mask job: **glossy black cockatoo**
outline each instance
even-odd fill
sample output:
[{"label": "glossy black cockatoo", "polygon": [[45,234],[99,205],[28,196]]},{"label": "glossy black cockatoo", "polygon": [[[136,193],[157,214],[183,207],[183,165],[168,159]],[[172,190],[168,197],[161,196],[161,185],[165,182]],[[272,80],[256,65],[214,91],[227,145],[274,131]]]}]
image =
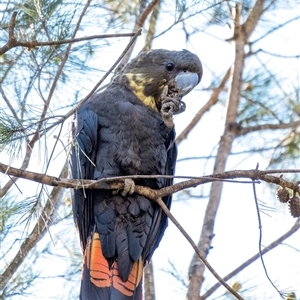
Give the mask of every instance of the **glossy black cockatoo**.
[{"label": "glossy black cockatoo", "polygon": [[[121,72],[117,74],[105,91],[91,97],[76,113],[72,127],[73,145],[70,156],[70,174],[73,179],[88,179],[97,180],[116,176],[135,175],[174,175],[177,152],[173,119],[173,115],[184,110],[186,105],[180,100],[200,82],[202,75],[202,66],[197,56],[186,50],[178,51],[159,50],[143,52],[125,66]],[[115,191],[104,189],[72,189],[72,199],[74,219],[78,231],[84,258],[80,298],[84,300],[142,300],[142,281],[143,267],[150,259],[158,245],[167,226],[167,218],[157,203],[133,192],[134,184],[157,189],[172,185],[172,179],[163,178],[151,179],[144,178],[131,181],[127,190]],[[171,196],[162,198],[169,209],[171,204]]]}]

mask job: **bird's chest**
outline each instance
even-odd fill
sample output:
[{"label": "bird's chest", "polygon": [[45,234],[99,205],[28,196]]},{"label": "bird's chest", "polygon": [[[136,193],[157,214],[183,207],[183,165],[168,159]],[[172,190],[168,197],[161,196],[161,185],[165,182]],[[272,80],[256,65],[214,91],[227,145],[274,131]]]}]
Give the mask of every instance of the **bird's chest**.
[{"label": "bird's chest", "polygon": [[105,172],[112,171],[107,176],[142,174],[161,174],[164,170],[167,158],[166,140],[170,131],[164,124],[158,113],[154,113],[145,107],[125,104],[114,108],[109,123],[102,127],[99,133],[101,142],[98,149],[102,160],[103,169]]}]

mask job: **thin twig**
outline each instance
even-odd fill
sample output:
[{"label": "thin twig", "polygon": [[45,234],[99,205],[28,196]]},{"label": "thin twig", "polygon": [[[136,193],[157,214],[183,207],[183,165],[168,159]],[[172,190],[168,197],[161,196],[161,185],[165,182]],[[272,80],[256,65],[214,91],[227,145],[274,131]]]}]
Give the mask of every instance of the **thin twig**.
[{"label": "thin twig", "polygon": [[[257,215],[258,220],[259,236],[259,254],[264,271],[266,276],[268,280],[274,288],[279,294],[283,299],[283,297],[282,292],[279,291],[269,276],[268,273],[264,260],[262,253],[262,222],[261,220],[259,207],[256,190],[255,184],[253,182],[253,192],[255,204]],[[257,164],[256,170],[258,170],[258,166]]]},{"label": "thin twig", "polygon": [[15,120],[16,120],[18,124],[21,128],[21,130],[25,131],[24,130],[22,123],[13,107],[11,104],[4,91],[2,88],[1,84],[0,86],[0,93],[7,106],[10,110]]},{"label": "thin twig", "polygon": [[37,42],[39,41],[17,41],[8,49],[4,51],[2,49],[5,47],[0,48],[0,55],[4,54],[4,53],[13,48],[18,46],[25,47],[30,50],[31,49],[37,49],[38,47],[49,46],[67,44],[71,44],[79,42],[86,41],[94,39],[110,38],[129,37],[133,37],[135,33],[122,33],[118,34],[105,34],[95,35],[79,38],[70,39],[55,41]]},{"label": "thin twig", "polygon": [[262,124],[254,126],[250,126],[246,128],[244,128],[240,126],[237,129],[237,136],[241,136],[254,132],[265,130],[278,130],[294,128],[298,128],[300,125],[300,121],[294,121],[287,123],[267,124]]},{"label": "thin twig", "polygon": [[[247,267],[259,258],[260,256],[265,254],[269,252],[276,247],[282,244],[282,242],[288,238],[293,234],[300,229],[300,218],[298,218],[293,226],[285,233],[262,250],[261,253],[258,253],[253,256],[246,261],[238,267],[223,278],[224,281],[227,281],[236,275]],[[201,296],[200,295],[200,300],[204,300],[206,299],[214,293],[221,285],[219,282],[213,286],[206,292]]]},{"label": "thin twig", "polygon": [[259,49],[254,52],[251,52],[251,54],[264,53],[268,55],[282,58],[287,59],[296,59],[294,58],[299,59],[300,57],[300,55],[299,54],[291,55],[287,55],[275,53],[267,51],[263,49]]},{"label": "thin twig", "polygon": [[283,23],[281,23],[277,26],[273,28],[272,28],[261,36],[249,44],[252,45],[253,45],[253,44],[258,42],[263,39],[271,33],[281,28],[290,23],[299,19],[300,17],[298,16],[295,17]]}]

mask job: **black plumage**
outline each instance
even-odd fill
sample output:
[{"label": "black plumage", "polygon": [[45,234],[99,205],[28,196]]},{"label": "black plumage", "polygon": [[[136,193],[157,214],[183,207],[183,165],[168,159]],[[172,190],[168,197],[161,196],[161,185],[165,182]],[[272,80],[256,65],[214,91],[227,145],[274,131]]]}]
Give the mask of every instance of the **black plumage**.
[{"label": "black plumage", "polygon": [[[90,98],[78,111],[75,116],[72,130],[73,142],[70,161],[71,177],[75,179],[98,179],[117,176],[132,175],[174,175],[177,152],[174,127],[170,125],[161,109],[164,103],[162,92],[165,87],[175,90],[181,88],[176,81],[178,74],[188,73],[195,74],[189,87],[184,85],[182,94],[177,94],[175,98],[170,96],[165,97],[167,103],[180,102],[183,95],[193,88],[201,80],[202,68],[199,59],[193,54],[185,50],[181,51],[153,50],[142,54],[126,66],[105,91]],[[79,234],[82,249],[85,254],[85,264],[81,292],[81,299],[139,299],[141,292],[141,280],[140,269],[151,257],[162,237],[167,225],[167,218],[156,203],[136,193],[123,195],[122,191],[77,189],[72,191],[74,220]],[[157,179],[134,179],[136,184],[158,189],[171,185],[172,179],[161,178]],[[107,261],[108,271],[100,270],[103,274],[98,276],[92,263],[100,267],[103,259]],[[169,209],[171,205],[171,196],[162,198]],[[132,276],[136,276],[135,282],[131,288]],[[101,277],[105,272],[109,272],[105,280]],[[172,61],[174,68],[165,67]]]}]

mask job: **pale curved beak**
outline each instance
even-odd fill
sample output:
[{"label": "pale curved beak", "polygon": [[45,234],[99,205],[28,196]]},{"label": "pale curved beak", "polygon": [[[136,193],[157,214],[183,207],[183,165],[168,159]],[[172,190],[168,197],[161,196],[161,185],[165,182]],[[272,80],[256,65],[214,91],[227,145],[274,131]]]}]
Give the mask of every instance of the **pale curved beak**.
[{"label": "pale curved beak", "polygon": [[197,73],[187,72],[180,72],[175,78],[175,87],[178,92],[179,96],[182,97],[188,93],[198,84],[200,80],[198,75]]}]

